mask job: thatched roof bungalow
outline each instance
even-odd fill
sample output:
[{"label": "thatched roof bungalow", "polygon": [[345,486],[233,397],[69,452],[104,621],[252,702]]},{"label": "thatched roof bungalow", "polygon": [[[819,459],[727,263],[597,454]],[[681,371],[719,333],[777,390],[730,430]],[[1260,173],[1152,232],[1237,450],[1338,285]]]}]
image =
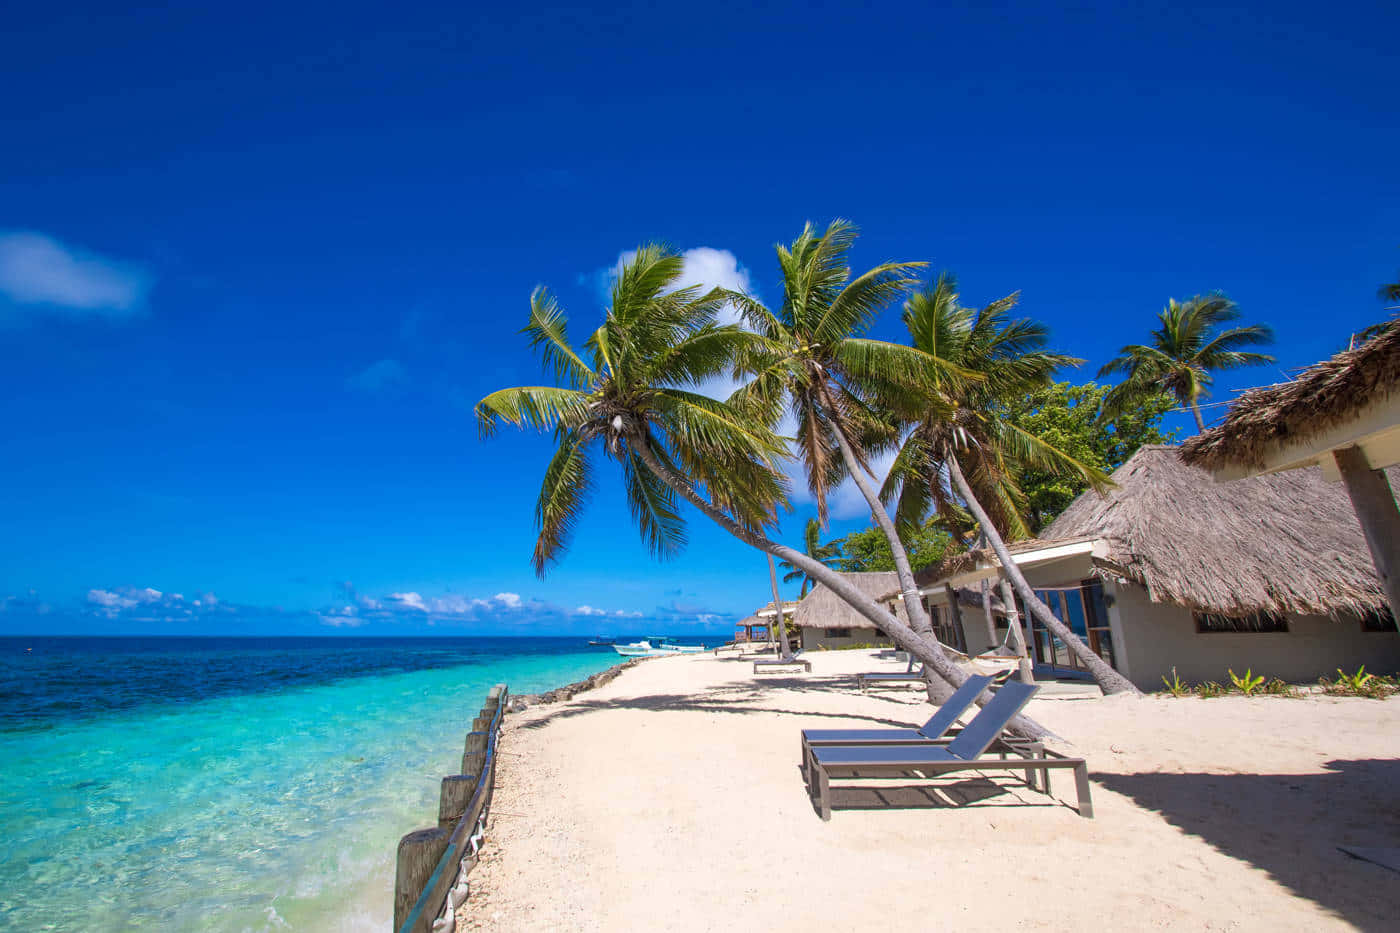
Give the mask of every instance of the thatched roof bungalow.
[{"label": "thatched roof bungalow", "polygon": [[[866,643],[881,645],[891,644],[890,640],[871,622],[829,589],[819,583],[798,603],[794,619],[801,632],[801,648],[806,649],[837,648],[853,644]],[[892,572],[855,572],[842,574],[846,579],[877,602],[893,605],[886,595],[898,589],[897,575]],[[907,621],[907,615],[902,606],[894,606],[897,617]]]},{"label": "thatched roof bungalow", "polygon": [[[1116,486],[1104,495],[1086,491],[1035,540],[1012,545],[1013,559],[1054,610],[1096,650],[1142,688],[1160,687],[1160,677],[1176,667],[1183,678],[1221,680],[1230,666],[1301,681],[1365,663],[1371,671],[1400,669],[1400,634],[1385,633],[1384,593],[1345,492],[1312,468],[1220,485],[1207,471],[1184,464],[1174,446],[1144,446],[1112,476]],[[966,586],[1001,572],[994,553],[974,551],[952,556],[921,576],[924,592],[934,593],[948,584]],[[1054,667],[1074,663],[1043,630],[1029,636],[1039,664]]]},{"label": "thatched roof bungalow", "polygon": [[1341,480],[1362,528],[1376,573],[1387,593],[1392,614],[1400,618],[1400,512],[1384,470],[1400,463],[1400,323],[1398,319],[1372,340],[1311,367],[1291,382],[1245,392],[1231,407],[1223,423],[1182,445],[1185,462],[1211,470],[1218,480],[1227,481],[1265,473],[1275,473],[1317,465],[1327,480]]}]

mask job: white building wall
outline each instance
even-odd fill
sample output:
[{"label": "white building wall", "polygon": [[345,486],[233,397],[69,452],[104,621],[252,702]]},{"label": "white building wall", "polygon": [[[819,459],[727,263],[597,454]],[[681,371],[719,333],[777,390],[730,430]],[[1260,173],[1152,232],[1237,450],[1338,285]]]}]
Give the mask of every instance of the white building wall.
[{"label": "white building wall", "polygon": [[1119,670],[1139,688],[1147,691],[1163,689],[1162,677],[1169,677],[1174,665],[1181,680],[1192,683],[1213,681],[1229,684],[1229,668],[1242,675],[1247,668],[1258,674],[1295,683],[1312,682],[1322,675],[1335,676],[1338,667],[1352,673],[1363,664],[1370,673],[1400,672],[1400,633],[1361,632],[1360,621],[1313,616],[1290,616],[1288,633],[1198,633],[1191,611],[1171,604],[1150,602],[1144,589],[1133,584],[1106,582],[1105,589],[1115,597],[1110,616]]}]

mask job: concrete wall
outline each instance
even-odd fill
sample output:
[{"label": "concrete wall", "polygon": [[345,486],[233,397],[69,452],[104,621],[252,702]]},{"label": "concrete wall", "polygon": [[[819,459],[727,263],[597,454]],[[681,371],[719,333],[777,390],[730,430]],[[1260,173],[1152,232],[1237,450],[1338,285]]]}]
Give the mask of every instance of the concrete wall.
[{"label": "concrete wall", "polygon": [[864,643],[880,646],[892,646],[892,641],[874,629],[851,628],[849,638],[829,638],[825,636],[826,627],[814,627],[804,626],[801,630],[801,649],[808,650],[834,649]]},{"label": "concrete wall", "polygon": [[1242,675],[1247,667],[1255,673],[1299,683],[1312,682],[1322,675],[1334,676],[1338,667],[1352,673],[1364,663],[1368,671],[1380,674],[1400,671],[1400,633],[1361,632],[1359,621],[1313,616],[1290,616],[1288,633],[1198,633],[1191,611],[1177,606],[1150,602],[1144,589],[1132,584],[1105,583],[1105,592],[1115,598],[1109,613],[1119,670],[1142,690],[1162,690],[1162,676],[1169,676],[1173,665],[1184,682],[1197,683],[1205,681],[1229,682],[1228,668]]}]

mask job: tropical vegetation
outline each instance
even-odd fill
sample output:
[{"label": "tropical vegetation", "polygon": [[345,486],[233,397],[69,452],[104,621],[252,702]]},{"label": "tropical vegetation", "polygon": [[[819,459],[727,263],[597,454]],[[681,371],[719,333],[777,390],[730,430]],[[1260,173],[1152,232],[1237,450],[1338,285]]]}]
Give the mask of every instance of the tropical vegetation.
[{"label": "tropical vegetation", "polygon": [[[683,261],[674,252],[658,246],[644,246],[618,271],[605,320],[578,349],[568,337],[566,312],[544,288],[534,291],[525,333],[554,384],[505,388],[480,399],[475,411],[483,436],[490,436],[502,422],[552,434],[555,450],[547,467],[535,511],[538,534],[533,563],[541,574],[567,550],[579,518],[595,489],[596,459],[611,460],[621,468],[631,514],[646,544],[658,558],[672,557],[684,542],[684,522],[676,499],[680,496],[735,537],[809,573],[939,675],[946,690],[964,682],[967,674],[949,663],[936,641],[916,632],[831,568],[768,537],[788,499],[779,461],[787,453],[787,442],[772,430],[778,411],[764,395],[747,393],[736,404],[715,400],[694,391],[695,386],[749,360],[773,361],[773,349],[763,335],[715,322],[720,306],[744,297],[696,287],[677,288]],[[859,307],[875,301],[877,294],[859,294],[845,302],[832,302],[833,314],[865,314]],[[1019,734],[1044,735],[1043,728],[1021,715],[1012,725]]]},{"label": "tropical vegetation", "polygon": [[[631,514],[646,545],[657,558],[672,558],[686,542],[681,498],[731,533],[782,563],[786,581],[825,585],[922,661],[946,689],[966,679],[936,640],[912,575],[949,549],[981,542],[995,551],[1025,607],[1064,641],[1109,692],[1133,689],[1041,605],[1008,554],[1006,542],[1032,533],[1082,488],[1108,484],[1107,473],[1141,444],[1169,440],[1158,425],[1173,403],[1189,405],[1202,425],[1198,404],[1215,371],[1268,360],[1245,349],[1270,340],[1267,327],[1231,327],[1239,312],[1218,294],[1169,304],[1150,345],[1130,345],[1105,370],[1127,375],[1119,387],[1054,383],[1056,371],[1082,362],[1050,350],[1045,326],[1015,315],[1015,293],[978,309],[961,306],[954,277],[945,273],[915,292],[923,262],[888,262],[854,274],[848,258],[857,230],[836,220],[822,232],[808,224],[793,243],[776,248],[782,301],[769,309],[752,295],[680,284],[683,261],[666,247],[644,245],[620,267],[604,320],[580,346],[570,341],[564,309],[546,288],[534,291],[524,333],[547,369],[549,384],[502,389],[483,398],[475,409],[484,436],[506,423],[550,433],[555,444],[534,510],[538,532],[533,559],[541,575],[567,550],[602,460],[619,466]],[[871,509],[872,528],[822,544],[830,491],[850,477]],[[818,515],[807,523],[801,550],[774,541],[781,513],[790,509],[785,466],[796,456]],[[896,572],[910,625],[842,578],[841,570],[888,569]],[[879,313],[903,299],[907,344],[874,339],[869,333]],[[720,376],[741,381],[729,400],[712,399],[699,389]],[[891,453],[895,464],[881,487],[870,464]],[[718,314],[727,305],[737,309],[744,324],[720,324]],[[1037,735],[1040,727],[1023,719],[1017,729]]]},{"label": "tropical vegetation", "polygon": [[1209,395],[1215,372],[1275,362],[1272,356],[1249,349],[1273,343],[1273,331],[1266,325],[1227,326],[1239,320],[1242,314],[1236,304],[1219,292],[1196,296],[1182,303],[1172,298],[1159,316],[1160,326],[1151,333],[1151,343],[1125,345],[1118,356],[1099,369],[1098,378],[1121,373],[1126,378],[1105,395],[1103,411],[1107,418],[1117,418],[1147,397],[1166,391],[1193,414],[1199,432],[1206,428],[1200,408],[1201,400]]}]

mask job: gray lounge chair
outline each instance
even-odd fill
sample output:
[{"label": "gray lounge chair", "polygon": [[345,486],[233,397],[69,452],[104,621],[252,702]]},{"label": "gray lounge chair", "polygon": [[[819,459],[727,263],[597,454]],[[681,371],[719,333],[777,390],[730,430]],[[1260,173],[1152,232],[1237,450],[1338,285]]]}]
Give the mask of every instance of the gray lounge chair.
[{"label": "gray lounge chair", "polygon": [[840,745],[849,746],[927,744],[935,743],[945,738],[958,720],[973,704],[975,700],[990,683],[993,678],[985,675],[973,675],[947,699],[921,727],[914,729],[888,728],[864,729],[808,729],[801,732],[804,766],[808,756],[808,748],[818,745]]},{"label": "gray lounge chair", "polygon": [[[1041,743],[1001,744],[997,757],[982,757],[1039,688],[1033,685],[1011,682],[1004,685],[948,745],[927,744],[811,746],[804,743],[804,763],[809,789],[822,820],[831,819],[830,782],[833,778],[911,777],[933,779],[959,771],[1023,771],[1028,785],[1049,794],[1049,772],[1060,767],[1074,770],[1079,814],[1088,819],[1093,815],[1086,761],[1067,757],[1045,749]],[[1040,775],[1044,786],[1037,786],[1036,775]],[[1007,759],[1008,752],[1017,757]]]},{"label": "gray lounge chair", "polygon": [[788,658],[763,659],[754,661],[753,673],[758,674],[764,669],[802,667],[807,673],[811,673],[811,662],[799,656],[803,653],[800,651]]}]

